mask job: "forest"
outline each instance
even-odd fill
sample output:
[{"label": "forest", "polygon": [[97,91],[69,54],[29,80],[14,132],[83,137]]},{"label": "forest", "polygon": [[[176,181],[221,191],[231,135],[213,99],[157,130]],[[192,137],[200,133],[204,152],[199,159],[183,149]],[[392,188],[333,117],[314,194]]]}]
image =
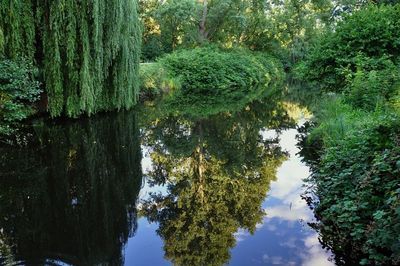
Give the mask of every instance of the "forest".
[{"label": "forest", "polygon": [[[228,265],[231,250],[240,243],[234,236],[242,228],[254,235],[265,216],[263,203],[288,155],[278,137],[286,130],[296,129],[296,145],[301,163],[308,167],[310,175],[301,182],[305,189],[301,196],[313,214],[313,220],[306,223],[317,235],[323,250],[329,250],[334,265],[400,265],[400,3],[396,0],[66,0],[49,1],[28,0],[0,0],[0,264],[11,265],[18,260],[28,264],[46,264],[46,258],[56,259],[74,265],[124,264],[123,247],[135,234],[141,216],[158,225],[157,234],[164,242],[164,258],[176,265]],[[166,194],[153,194],[141,201],[144,180],[154,186],[165,186]],[[140,165],[146,156],[144,146],[153,164],[148,172]],[[263,132],[269,129],[277,133],[277,139],[266,139]],[[308,116],[301,123],[298,113]]]}]

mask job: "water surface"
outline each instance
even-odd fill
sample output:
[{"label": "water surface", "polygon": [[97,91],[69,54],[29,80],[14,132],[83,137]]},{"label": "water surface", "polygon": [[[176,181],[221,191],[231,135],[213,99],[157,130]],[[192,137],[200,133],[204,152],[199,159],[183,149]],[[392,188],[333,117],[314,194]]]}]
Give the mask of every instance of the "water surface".
[{"label": "water surface", "polygon": [[0,264],[45,265],[248,265],[330,265],[329,254],[322,249],[316,233],[306,224],[312,220],[312,213],[301,198],[303,179],[308,176],[308,169],[296,154],[296,122],[282,103],[271,99],[264,99],[249,104],[238,110],[232,110],[209,116],[198,116],[170,113],[156,107],[147,107],[129,112],[101,115],[88,119],[66,122],[37,121],[31,134],[22,148],[1,146],[0,201]]}]

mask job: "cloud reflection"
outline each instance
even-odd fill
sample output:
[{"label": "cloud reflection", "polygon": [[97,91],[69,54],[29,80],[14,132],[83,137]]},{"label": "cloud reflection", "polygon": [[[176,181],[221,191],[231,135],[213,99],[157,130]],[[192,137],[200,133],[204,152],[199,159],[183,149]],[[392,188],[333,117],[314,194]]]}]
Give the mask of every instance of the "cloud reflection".
[{"label": "cloud reflection", "polygon": [[308,249],[308,253],[303,256],[303,266],[328,266],[333,265],[335,264],[328,260],[328,253],[321,248],[318,238],[318,235],[315,233],[304,240],[305,245]]},{"label": "cloud reflection", "polygon": [[[329,260],[330,254],[322,248],[318,240],[318,235],[308,227],[300,229],[300,233],[293,228],[304,227],[305,222],[309,222],[313,220],[313,215],[306,203],[300,196],[303,192],[303,179],[308,177],[310,173],[308,167],[302,163],[300,158],[296,155],[299,151],[296,145],[296,138],[297,130],[293,129],[283,132],[280,136],[280,144],[282,148],[288,152],[290,157],[278,170],[277,181],[272,183],[270,192],[267,199],[264,203],[264,207],[267,214],[264,220],[264,226],[267,230],[276,235],[280,232],[286,230],[286,234],[280,234],[278,239],[281,241],[279,245],[287,249],[291,249],[297,254],[298,258],[284,258],[280,256],[274,256],[270,254],[264,254],[262,258],[263,262],[268,265],[292,265],[315,266],[322,266],[335,265]],[[262,134],[264,138],[274,138],[278,135],[273,131],[264,131]]]}]

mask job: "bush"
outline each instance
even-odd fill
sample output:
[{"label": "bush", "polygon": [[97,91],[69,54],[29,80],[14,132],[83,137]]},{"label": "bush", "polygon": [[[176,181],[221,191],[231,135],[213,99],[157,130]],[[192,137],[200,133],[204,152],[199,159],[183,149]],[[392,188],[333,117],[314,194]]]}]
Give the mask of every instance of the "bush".
[{"label": "bush", "polygon": [[171,77],[170,75],[160,63],[142,63],[140,66],[140,97],[141,101],[148,100],[154,100],[156,96],[176,90],[181,87],[180,82],[178,78]]},{"label": "bush", "polygon": [[265,55],[257,54],[253,54],[247,51],[239,50],[223,50],[212,47],[205,47],[189,50],[182,50],[166,56],[162,58],[159,62],[167,71],[169,75],[178,78],[181,85],[181,89],[172,94],[170,98],[167,100],[168,104],[174,107],[196,115],[201,114],[211,114],[220,112],[232,108],[230,107],[238,108],[264,94],[271,83],[278,83],[283,78],[283,73],[282,66],[274,59]]},{"label": "bush", "polygon": [[315,210],[315,214],[319,221],[315,225],[320,232],[324,244],[331,248],[335,254],[338,265],[400,265],[400,259],[400,167],[400,119],[398,110],[400,95],[399,83],[400,77],[398,62],[400,54],[400,5],[390,6],[370,6],[349,16],[339,23],[335,31],[324,35],[307,60],[296,67],[297,74],[305,80],[310,80],[318,87],[332,93],[314,110],[316,115],[311,128],[303,128],[300,142],[303,148],[301,153],[312,168],[312,174],[309,180],[311,189],[308,200]]},{"label": "bush", "polygon": [[394,63],[385,56],[377,59],[359,56],[355,59],[357,60],[355,73],[348,70],[346,77],[346,85],[344,89],[345,96],[345,101],[353,106],[353,107],[371,111],[377,108],[381,108],[385,106],[387,101],[394,97],[400,80],[400,70],[398,66],[394,65]]},{"label": "bush", "polygon": [[[371,108],[358,108],[349,94],[339,96],[333,95],[322,101],[316,114],[314,127],[307,130],[308,135],[301,140],[302,149],[301,153],[312,169],[312,175],[308,181],[312,189],[309,194],[309,200],[319,221],[315,225],[320,232],[324,244],[331,248],[335,254],[338,265],[398,265],[400,261],[399,243],[400,227],[400,181],[398,177],[400,173],[400,118],[383,98],[382,101],[383,107],[372,110],[365,110]],[[379,88],[378,84],[359,84],[353,81],[351,86],[358,86],[358,90],[374,92],[374,87]],[[366,104],[365,100],[358,103]],[[382,95],[380,91],[375,95]],[[367,99],[374,99],[371,95]]]},{"label": "bush", "polygon": [[34,113],[34,109],[32,107],[32,103],[38,100],[41,92],[39,86],[39,82],[34,79],[35,72],[31,64],[25,60],[13,61],[4,59],[0,61],[0,134],[7,135],[11,134],[15,130],[16,122],[20,121],[26,118],[30,115]]},{"label": "bush", "polygon": [[356,133],[348,131],[343,138],[327,145],[320,160],[317,164],[310,179],[313,185],[314,193],[319,199],[312,202],[315,209],[315,214],[321,220],[316,226],[320,231],[324,244],[331,248],[339,261],[354,265],[398,265],[400,261],[400,244],[398,236],[400,235],[400,182],[398,178],[400,174],[400,121],[398,116],[381,114],[358,128]]},{"label": "bush", "polygon": [[368,58],[381,58],[387,55],[392,61],[396,61],[399,57],[400,53],[400,4],[393,6],[379,6],[371,5],[364,9],[352,14],[339,23],[335,31],[323,35],[317,44],[311,51],[306,61],[302,65],[297,68],[298,76],[311,81],[329,91],[340,91],[345,87],[346,79],[342,68],[347,68],[354,72],[356,69],[357,59],[357,55],[362,54]]}]

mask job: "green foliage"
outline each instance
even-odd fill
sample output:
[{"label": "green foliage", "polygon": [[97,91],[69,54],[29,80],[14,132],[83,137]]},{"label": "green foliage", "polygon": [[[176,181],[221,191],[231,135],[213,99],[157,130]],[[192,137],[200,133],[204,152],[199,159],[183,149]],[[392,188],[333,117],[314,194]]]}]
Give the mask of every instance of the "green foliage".
[{"label": "green foliage", "polygon": [[165,53],[159,35],[153,35],[153,34],[144,39],[143,41],[143,45],[142,50],[141,57],[144,62],[152,61],[161,56]]},{"label": "green foliage", "polygon": [[154,100],[158,96],[162,95],[164,93],[169,93],[175,90],[177,90],[181,87],[179,79],[175,77],[170,76],[160,63],[142,63],[140,66],[140,96],[141,100]]},{"label": "green foliage", "polygon": [[317,121],[318,125],[310,133],[308,137],[309,142],[321,140],[323,143],[325,148],[335,146],[344,138],[349,135],[359,135],[360,130],[380,123],[381,119],[388,115],[392,115],[392,110],[389,108],[378,108],[371,111],[366,111],[362,109],[356,108],[349,104],[347,96],[341,97],[335,95],[327,97],[320,101],[319,105],[313,107],[315,114],[314,121]]},{"label": "green foliage", "polygon": [[365,265],[398,265],[400,261],[399,247],[400,223],[400,194],[398,177],[400,173],[400,126],[397,106],[400,76],[398,61],[400,54],[400,5],[390,6],[369,6],[347,17],[339,23],[335,31],[325,34],[303,65],[299,65],[297,69],[304,79],[312,81],[315,86],[330,91],[340,92],[329,96],[316,107],[315,125],[302,143],[304,146],[303,153],[313,170],[310,180],[311,189],[310,202],[315,209],[315,213],[319,221],[315,226],[320,232],[324,243],[335,253],[338,264]]},{"label": "green foliage", "polygon": [[335,96],[324,98],[315,108],[315,120],[318,121],[318,126],[311,133],[308,139],[310,143],[318,140],[322,140],[325,146],[332,146],[334,145],[347,134],[352,133],[363,127],[363,118],[367,118],[365,112],[355,110],[348,104],[344,103],[342,98]]},{"label": "green foliage", "polygon": [[163,53],[172,51],[176,49],[197,47],[205,43],[213,43],[227,48],[238,47],[245,47],[254,51],[262,51],[276,55],[280,55],[288,67],[305,56],[310,46],[312,40],[324,27],[333,8],[331,1],[323,0],[316,1],[306,0],[290,0],[269,2],[262,0],[214,0],[200,1],[192,0],[176,1],[140,0],[141,18],[144,28],[143,40],[144,46],[142,57],[143,61],[150,61],[160,57]]},{"label": "green foliage", "polygon": [[168,0],[159,6],[155,13],[155,18],[160,26],[162,47],[167,54],[178,48],[179,42],[183,43],[187,46],[197,41],[198,37],[196,31],[198,22],[196,16],[199,12],[200,6],[197,1],[189,0]]},{"label": "green foliage", "polygon": [[400,89],[398,86],[397,90],[394,95],[390,101],[390,103],[393,109],[396,113],[400,114]]},{"label": "green foliage", "polygon": [[323,242],[335,253],[337,265],[398,265],[400,261],[400,226],[400,193],[399,189],[400,161],[400,130],[398,106],[400,71],[398,64],[400,53],[400,6],[370,5],[344,18],[334,30],[323,35],[306,60],[297,66],[297,72],[303,80],[311,81],[314,87],[332,92],[314,108],[315,113],[314,124],[306,138],[302,140],[303,149],[302,153],[313,170],[310,179],[310,203],[315,209],[315,214],[319,221],[314,225],[320,232]]},{"label": "green foliage", "polygon": [[138,72],[141,39],[137,6],[137,1],[120,0],[106,1],[97,0],[93,1],[86,0],[82,1],[64,0],[58,1],[4,0],[0,8],[0,27],[4,41],[0,41],[0,52],[4,53],[6,57],[13,58],[24,56],[37,64],[42,74],[45,88],[48,98],[48,110],[53,117],[63,115],[74,117],[84,113],[89,115],[99,111],[132,107],[136,102],[139,87]]},{"label": "green foliage", "polygon": [[374,265],[397,265],[400,261],[399,243],[400,227],[400,194],[398,177],[400,173],[400,130],[399,117],[392,115],[380,115],[361,126],[357,127],[357,131],[347,131],[342,138],[328,144],[326,148],[311,177],[310,181],[316,185],[314,192],[319,200],[314,202],[315,213],[321,220],[317,227],[320,231],[324,242],[336,253],[336,260],[348,263]]},{"label": "green foliage", "polygon": [[151,61],[161,56],[165,53],[169,53],[178,48],[187,47],[191,47],[199,41],[198,24],[200,10],[200,6],[199,2],[192,0],[169,0],[165,1],[151,0],[139,0],[140,14],[140,18],[143,25],[143,44],[142,59],[145,61]]},{"label": "green foliage", "polygon": [[376,108],[372,111],[366,111],[348,103],[354,100],[345,95],[341,97],[333,96],[322,102],[316,116],[317,125],[312,128],[302,144],[303,148],[302,154],[313,169],[310,179],[310,202],[315,210],[315,214],[319,221],[315,226],[320,231],[323,242],[335,253],[338,264],[348,263],[354,265],[397,265],[400,261],[399,244],[400,226],[400,216],[398,212],[400,205],[399,177],[400,171],[400,131],[399,116],[390,108]]},{"label": "green foliage", "polygon": [[226,110],[227,106],[238,108],[266,93],[269,84],[273,81],[274,85],[278,84],[283,76],[283,71],[281,65],[274,59],[265,55],[253,54],[243,50],[223,50],[212,47],[204,47],[190,50],[184,50],[176,52],[159,60],[159,63],[166,69],[170,76],[177,77],[181,85],[181,89],[173,92],[167,100],[167,104],[175,108],[178,112],[183,111],[196,115],[217,113]]},{"label": "green foliage", "polygon": [[339,23],[335,31],[323,35],[319,42],[307,58],[304,66],[298,69],[303,78],[314,82],[325,89],[333,91],[340,91],[345,87],[346,81],[345,73],[342,69],[349,69],[356,72],[357,64],[357,56],[361,55],[369,60],[368,58],[379,60],[386,55],[388,59],[396,61],[400,54],[400,5],[390,6],[377,6],[371,5],[366,8],[352,14]]},{"label": "green foliage", "polygon": [[0,54],[4,54],[4,45],[5,39],[4,34],[1,28],[0,29]]},{"label": "green foliage", "polygon": [[15,130],[16,122],[20,121],[26,118],[34,112],[32,105],[33,102],[37,101],[41,92],[39,87],[39,83],[35,78],[35,71],[32,65],[25,60],[12,61],[3,59],[4,60],[0,60],[0,134],[10,135]]},{"label": "green foliage", "polygon": [[22,0],[18,1],[12,0],[2,0],[0,7],[0,56],[6,55],[7,57],[15,59],[23,55],[29,59],[33,59],[35,51],[35,22],[33,6],[33,0]]},{"label": "green foliage", "polygon": [[368,58],[367,59],[363,58],[359,61],[360,57],[357,57],[356,70],[353,74],[350,70],[346,77],[346,82],[347,84],[344,90],[345,97],[344,100],[354,107],[366,110],[373,110],[377,108],[383,108],[386,102],[394,96],[399,85],[400,77],[400,69],[398,66],[394,65],[392,61],[384,57],[378,59]]}]

